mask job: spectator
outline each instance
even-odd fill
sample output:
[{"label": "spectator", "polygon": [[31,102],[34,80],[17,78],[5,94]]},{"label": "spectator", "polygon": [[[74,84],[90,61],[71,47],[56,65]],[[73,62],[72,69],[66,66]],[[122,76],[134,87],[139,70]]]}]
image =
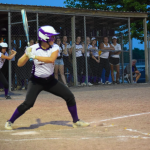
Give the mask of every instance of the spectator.
[{"label": "spectator", "polygon": [[[132,75],[135,76],[135,80],[133,80],[133,83],[137,83],[137,82],[139,79],[141,75],[141,74],[139,70],[137,70],[136,64],[137,60],[133,59],[132,62]],[[130,80],[130,64],[128,64],[125,69],[124,72],[126,75],[127,73]]]},{"label": "spectator", "polygon": [[98,48],[96,44],[96,42],[97,42],[95,37],[94,36],[91,40],[91,44],[90,49],[92,49],[91,54],[90,52],[91,58],[91,66],[93,77],[93,82],[94,84],[101,83],[101,77],[99,81],[98,75],[98,71],[99,67],[100,59],[98,52]]},{"label": "spectator", "polygon": [[69,43],[67,43],[67,36],[63,36],[63,41],[62,45],[63,49],[63,54],[64,68],[65,72],[68,72],[69,70],[69,75],[67,79],[68,79],[67,84],[68,82],[68,86],[69,86],[73,85],[71,83],[73,76],[73,69],[72,64],[69,59],[69,55],[71,54],[71,47]]},{"label": "spectator", "polygon": [[[99,77],[100,79],[99,80],[101,81],[101,77],[103,69],[104,68],[106,72],[105,73],[105,84],[110,84],[112,83],[108,81],[110,72],[109,59],[109,52],[107,51],[106,52],[102,52],[100,56],[99,71],[98,69],[99,73]],[[115,48],[111,45],[108,43],[108,37],[104,37],[104,42],[100,44],[100,49],[104,50],[115,50]],[[101,83],[99,82],[99,84],[103,84]]]},{"label": "spectator", "polygon": [[[58,37],[57,37],[56,41],[56,45],[57,43],[59,47],[59,51],[57,59],[55,61],[54,75],[57,80],[58,80],[58,70],[60,72],[61,78],[64,84],[67,86],[65,77],[64,72],[64,68],[63,55],[64,51],[63,53],[63,49],[60,38]],[[64,53],[67,54],[67,53],[68,52]]]},{"label": "spectator", "polygon": [[85,86],[86,85],[85,82],[85,74],[83,74],[84,63],[85,59],[83,53],[84,55],[84,47],[82,43],[81,45],[81,37],[79,36],[77,36],[75,45],[72,46],[75,46],[76,56],[77,64],[77,68],[78,82],[78,86]]},{"label": "spectator", "polygon": [[[8,53],[7,55],[6,50],[8,47],[7,43],[0,43],[0,81],[3,85],[5,90],[5,98],[7,99],[11,99],[11,98],[8,94],[8,86],[9,88],[8,83],[6,77],[1,70],[2,66],[3,66],[6,59],[10,60],[16,55],[16,51],[11,50],[11,53],[8,57]],[[8,70],[8,66],[6,66],[7,68]]]},{"label": "spectator", "polygon": [[[121,45],[117,43],[117,38],[118,37],[114,36],[112,38],[112,44],[111,44],[115,49],[116,52],[110,52],[110,56],[109,61],[111,69],[111,71],[112,83],[115,84],[115,83],[120,84],[119,78],[120,74],[120,69],[119,60],[119,56],[121,52]],[[116,77],[116,81],[114,81],[114,68],[116,65],[116,70],[117,72]]]}]

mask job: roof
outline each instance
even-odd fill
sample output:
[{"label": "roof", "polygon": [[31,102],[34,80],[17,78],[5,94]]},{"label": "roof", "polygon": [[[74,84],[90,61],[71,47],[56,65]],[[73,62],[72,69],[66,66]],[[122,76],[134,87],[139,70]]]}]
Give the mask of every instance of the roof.
[{"label": "roof", "polygon": [[135,12],[129,11],[120,11],[102,10],[90,9],[76,8],[58,7],[47,6],[27,5],[9,4],[0,3],[0,11],[20,11],[22,9],[26,9],[26,11],[31,12],[48,13],[59,14],[72,15],[89,16],[96,16],[113,17],[126,17],[143,18],[148,17],[148,12],[141,12],[133,11]]}]

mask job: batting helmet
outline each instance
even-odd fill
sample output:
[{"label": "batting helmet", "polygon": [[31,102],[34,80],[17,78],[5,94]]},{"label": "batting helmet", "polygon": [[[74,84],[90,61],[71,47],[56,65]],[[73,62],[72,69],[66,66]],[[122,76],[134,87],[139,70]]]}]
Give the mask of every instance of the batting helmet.
[{"label": "batting helmet", "polygon": [[57,35],[60,33],[57,33],[55,29],[51,26],[43,26],[39,28],[38,33],[38,38],[40,41],[47,42],[55,40],[54,39],[54,38],[51,37]]}]

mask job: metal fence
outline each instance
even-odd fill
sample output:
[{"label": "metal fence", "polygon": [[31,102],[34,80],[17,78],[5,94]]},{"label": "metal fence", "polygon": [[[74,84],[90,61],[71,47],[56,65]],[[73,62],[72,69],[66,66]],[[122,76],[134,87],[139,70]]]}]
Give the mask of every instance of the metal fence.
[{"label": "metal fence", "polygon": [[[128,43],[130,45],[130,18],[123,18],[101,17],[77,16],[55,14],[33,13],[27,12],[27,14],[29,29],[30,43],[31,45],[38,42],[37,35],[38,28],[45,25],[50,25],[54,27],[60,34],[56,39],[55,43],[60,45],[60,51],[64,57],[56,61],[55,67],[54,76],[60,80],[65,84],[69,86],[88,86],[97,85],[105,82],[106,76],[110,82],[112,82],[110,65],[108,58],[102,65],[103,58],[100,56],[107,50],[102,50],[100,46],[104,41],[104,37],[107,37],[109,45],[113,44],[112,43],[112,38],[114,35],[118,37],[117,41],[121,46],[121,52],[119,61],[120,65],[119,70],[119,81],[124,84],[124,72],[125,64],[130,63],[132,58],[131,47],[127,47],[127,50],[124,50],[124,44]],[[32,67],[33,62],[28,61],[26,65],[22,67],[18,67],[17,64],[18,59],[23,55],[27,44],[22,22],[22,20],[20,12],[10,12],[10,28],[11,34],[9,34],[9,39],[11,42],[11,48],[17,51],[17,55],[11,62],[9,65],[9,73],[9,77],[10,89],[18,89],[16,90],[26,89],[30,78]],[[116,74],[116,69],[114,66],[113,74],[117,75]],[[132,73],[131,75],[131,83],[132,81]],[[109,49],[107,52],[111,53]],[[95,37],[95,40],[91,39]],[[130,66],[130,72],[132,69]]]}]

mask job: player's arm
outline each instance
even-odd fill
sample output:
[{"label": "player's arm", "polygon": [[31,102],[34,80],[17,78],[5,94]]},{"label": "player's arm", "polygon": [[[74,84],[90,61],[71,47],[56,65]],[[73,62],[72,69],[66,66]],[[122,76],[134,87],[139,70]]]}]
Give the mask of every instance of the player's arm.
[{"label": "player's arm", "polygon": [[8,56],[7,56],[3,54],[1,56],[2,59],[5,59],[10,60],[16,55],[16,51],[12,50],[11,49],[11,54]]},{"label": "player's arm", "polygon": [[37,59],[39,61],[47,63],[54,63],[58,56],[58,54],[59,50],[58,50],[54,52],[53,52],[50,57],[34,56],[36,57],[32,59]]},{"label": "player's arm", "polygon": [[26,53],[20,58],[19,59],[17,64],[19,68],[20,67],[21,67],[25,65],[29,58],[28,57]]}]

